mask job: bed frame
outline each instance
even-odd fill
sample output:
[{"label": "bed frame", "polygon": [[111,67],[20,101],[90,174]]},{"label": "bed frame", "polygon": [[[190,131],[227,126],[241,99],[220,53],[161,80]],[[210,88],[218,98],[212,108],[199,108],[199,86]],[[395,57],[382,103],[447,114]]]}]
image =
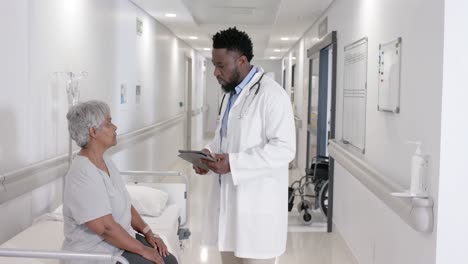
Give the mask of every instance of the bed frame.
[{"label": "bed frame", "polygon": [[68,251],[46,251],[34,250],[20,249],[0,248],[0,256],[4,257],[25,258],[30,258],[53,259],[62,259],[60,260],[69,259],[91,260],[96,261],[109,261],[109,263],[114,263],[118,261],[122,264],[130,264],[125,258],[120,255],[104,254],[100,254],[80,253]]},{"label": "bed frame", "polygon": [[[177,204],[181,208],[178,232],[180,240],[183,233],[182,239],[186,239],[190,236],[190,232],[187,227],[188,225],[188,208],[189,178],[184,174],[177,171],[121,171],[121,175],[124,181],[143,185],[154,186],[168,193],[169,197],[168,204]],[[106,260],[112,263],[119,262],[122,264],[129,264],[127,260],[120,255],[104,254],[98,254],[82,253],[67,251],[55,251],[37,250],[10,248],[0,248],[0,257],[25,258],[56,259],[70,259],[93,260]]]}]

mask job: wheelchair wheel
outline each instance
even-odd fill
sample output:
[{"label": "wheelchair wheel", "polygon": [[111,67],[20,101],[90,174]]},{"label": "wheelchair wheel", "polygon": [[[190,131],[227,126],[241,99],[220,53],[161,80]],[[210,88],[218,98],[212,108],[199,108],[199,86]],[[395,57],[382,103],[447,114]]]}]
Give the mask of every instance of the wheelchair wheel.
[{"label": "wheelchair wheel", "polygon": [[297,206],[300,216],[299,217],[300,221],[305,225],[310,225],[312,222],[312,205],[310,201],[306,200],[301,200]]},{"label": "wheelchair wheel", "polygon": [[295,189],[291,187],[289,187],[288,190],[288,212],[292,212],[291,211],[294,205],[294,200],[295,196],[294,195],[294,191]]},{"label": "wheelchair wheel", "polygon": [[309,209],[312,209],[312,203],[309,201],[305,199],[304,199],[298,203],[297,206],[297,210],[300,214],[303,210]]},{"label": "wheelchair wheel", "polygon": [[327,216],[328,208],[328,185],[329,181],[327,180],[321,187],[321,189],[319,195],[319,202],[321,209],[325,216]]},{"label": "wheelchair wheel", "polygon": [[307,208],[307,209],[302,210],[300,214],[300,221],[305,225],[310,225],[312,222],[312,217],[311,210]]}]

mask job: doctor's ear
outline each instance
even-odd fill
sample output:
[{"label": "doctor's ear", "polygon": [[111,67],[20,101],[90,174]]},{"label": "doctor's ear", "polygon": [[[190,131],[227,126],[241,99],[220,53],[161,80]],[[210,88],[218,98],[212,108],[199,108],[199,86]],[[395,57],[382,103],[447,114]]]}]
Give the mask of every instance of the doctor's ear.
[{"label": "doctor's ear", "polygon": [[248,60],[246,56],[245,55],[241,55],[239,58],[239,62],[240,64],[244,64],[248,63]]}]

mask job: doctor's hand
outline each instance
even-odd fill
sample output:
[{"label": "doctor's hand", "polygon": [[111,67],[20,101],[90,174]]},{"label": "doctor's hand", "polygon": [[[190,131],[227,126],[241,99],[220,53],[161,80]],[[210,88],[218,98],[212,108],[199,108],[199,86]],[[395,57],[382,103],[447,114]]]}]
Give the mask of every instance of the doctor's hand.
[{"label": "doctor's hand", "polygon": [[204,175],[208,173],[208,170],[198,167],[194,165],[193,164],[193,168],[196,173],[202,175]]},{"label": "doctor's hand", "polygon": [[226,154],[214,154],[213,158],[214,157],[217,161],[216,162],[207,160],[201,160],[201,162],[209,168],[209,169],[218,174],[225,174],[230,172],[229,154],[225,153]]},{"label": "doctor's hand", "polygon": [[[205,169],[204,169],[197,166],[193,165],[193,168],[197,174],[204,175],[208,173],[210,171]],[[204,149],[200,150],[204,153],[209,156],[211,156],[211,152],[208,149],[204,148]]]}]

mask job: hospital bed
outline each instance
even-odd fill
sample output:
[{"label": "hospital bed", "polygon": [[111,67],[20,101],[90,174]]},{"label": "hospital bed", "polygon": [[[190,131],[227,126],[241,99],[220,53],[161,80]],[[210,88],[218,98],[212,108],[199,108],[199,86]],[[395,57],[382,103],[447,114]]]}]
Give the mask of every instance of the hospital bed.
[{"label": "hospital bed", "polygon": [[[190,233],[187,228],[188,218],[188,198],[189,182],[187,176],[179,172],[169,171],[129,171],[120,173],[126,182],[133,202],[133,194],[140,198],[155,197],[148,189],[153,188],[166,192],[169,196],[167,203],[159,216],[142,216],[146,223],[150,226],[154,233],[159,235],[170,251],[181,264],[180,251],[180,239],[187,239]],[[60,259],[74,259],[105,260],[109,263],[119,262],[123,264],[129,263],[119,255],[103,254],[94,254],[64,251],[60,251],[64,239],[63,228],[63,215],[60,207],[53,212],[45,214],[37,218],[32,225],[1,245],[0,246],[0,264],[20,264],[24,263],[37,264],[58,264]],[[150,204],[157,203],[153,201],[141,201]]]}]

